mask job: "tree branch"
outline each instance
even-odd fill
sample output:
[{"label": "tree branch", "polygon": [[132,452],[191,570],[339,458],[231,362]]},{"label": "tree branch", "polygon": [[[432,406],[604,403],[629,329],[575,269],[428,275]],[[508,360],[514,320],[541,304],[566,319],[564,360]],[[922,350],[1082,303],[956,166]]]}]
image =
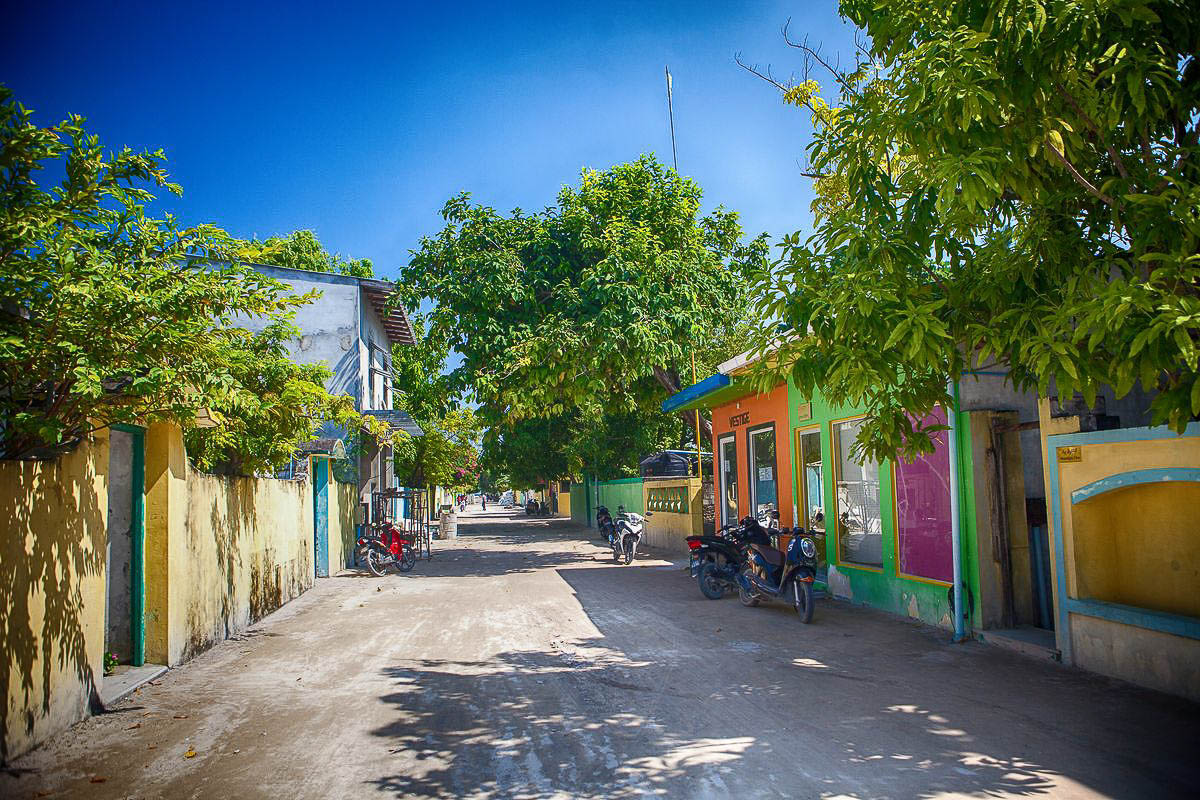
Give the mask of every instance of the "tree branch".
[{"label": "tree branch", "polygon": [[1084,177],[1047,138],[1044,143],[1047,148],[1068,171],[1077,183],[1084,187],[1088,192],[1108,205],[1116,207],[1116,201],[1110,196],[1096,188],[1093,184]]}]

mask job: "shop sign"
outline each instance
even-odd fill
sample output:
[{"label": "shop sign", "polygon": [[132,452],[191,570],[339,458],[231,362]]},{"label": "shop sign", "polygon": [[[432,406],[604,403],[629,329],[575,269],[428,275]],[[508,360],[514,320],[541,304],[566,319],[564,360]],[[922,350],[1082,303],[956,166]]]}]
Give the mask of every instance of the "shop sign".
[{"label": "shop sign", "polygon": [[743,412],[743,413],[731,416],[729,422],[731,428],[743,425],[748,424],[750,416],[748,412]]},{"label": "shop sign", "polygon": [[812,418],[812,406],[811,402],[806,402],[798,405],[797,410],[797,421],[806,421]]},{"label": "shop sign", "polygon": [[758,468],[758,482],[768,482],[772,480],[773,470],[770,466]]},{"label": "shop sign", "polygon": [[1059,463],[1076,463],[1081,461],[1081,446],[1063,446],[1056,449]]}]

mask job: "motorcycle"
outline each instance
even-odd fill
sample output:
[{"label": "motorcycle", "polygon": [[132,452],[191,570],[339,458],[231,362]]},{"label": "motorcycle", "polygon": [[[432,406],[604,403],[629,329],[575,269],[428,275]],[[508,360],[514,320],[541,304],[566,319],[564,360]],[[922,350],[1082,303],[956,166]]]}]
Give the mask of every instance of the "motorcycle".
[{"label": "motorcycle", "polygon": [[784,554],[772,547],[759,544],[750,544],[746,561],[737,577],[740,601],[747,607],[757,606],[762,599],[777,600],[793,605],[803,624],[811,623],[814,611],[813,588],[818,563],[816,538],[799,526],[792,530],[792,537]]},{"label": "motorcycle", "polygon": [[388,521],[372,524],[373,536],[362,536],[357,540],[359,561],[365,562],[368,569],[376,576],[383,576],[389,568],[395,568],[398,572],[405,573],[412,570],[417,560],[417,554],[413,547],[416,542],[415,536],[401,531]]},{"label": "motorcycle", "polygon": [[614,561],[619,563],[623,560],[625,565],[631,564],[636,554],[636,549],[644,531],[645,519],[642,515],[632,512],[624,512],[623,507],[619,507],[619,511],[614,530],[610,540]]},{"label": "motorcycle", "polygon": [[539,504],[537,500],[531,500],[526,503],[525,512],[528,516],[536,516],[539,512]]},{"label": "motorcycle", "polygon": [[611,545],[613,534],[615,530],[615,525],[612,516],[606,506],[601,505],[597,507],[596,516],[596,523],[599,537],[607,542]]},{"label": "motorcycle", "polygon": [[747,516],[739,523],[724,526],[715,536],[689,536],[686,540],[690,554],[689,573],[697,579],[702,594],[708,599],[719,600],[729,591],[737,590],[737,577],[746,561],[748,546],[754,543],[771,546],[771,529],[766,528],[755,518]]}]

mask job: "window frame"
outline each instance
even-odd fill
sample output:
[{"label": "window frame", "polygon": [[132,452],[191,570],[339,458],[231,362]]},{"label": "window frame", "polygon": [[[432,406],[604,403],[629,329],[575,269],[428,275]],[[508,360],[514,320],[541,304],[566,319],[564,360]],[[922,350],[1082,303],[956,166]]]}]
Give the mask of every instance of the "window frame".
[{"label": "window frame", "polygon": [[[841,476],[841,457],[837,435],[837,425],[866,419],[869,415],[859,414],[847,417],[829,420],[829,428],[831,448],[831,463],[833,471],[833,479],[831,487],[833,493],[834,557],[834,563],[839,568],[856,569],[874,573],[883,574],[886,561],[881,547],[880,566],[844,561],[842,557],[841,538],[842,531],[841,512],[838,501],[838,488]],[[879,496],[879,514],[881,526],[883,519],[883,495],[881,482]],[[881,530],[881,544],[884,532]]]},{"label": "window frame", "polygon": [[747,495],[749,516],[757,517],[756,511],[757,499],[756,494],[757,475],[755,471],[755,455],[753,441],[755,435],[769,430],[774,441],[773,470],[773,478],[776,488],[776,510],[779,514],[782,523],[782,511],[779,499],[780,490],[779,463],[779,446],[776,423],[772,421],[752,427],[746,429],[746,444],[748,468],[748,491]]},{"label": "window frame", "polygon": [[725,485],[725,473],[724,466],[726,462],[724,448],[725,443],[733,443],[734,449],[732,461],[735,469],[735,489],[738,477],[736,473],[737,463],[737,438],[735,430],[727,433],[718,435],[717,440],[718,465],[717,470],[718,477],[716,485],[721,512],[721,526],[737,523],[740,513],[740,494],[737,498],[739,508],[734,511],[734,519],[730,520],[726,516],[728,509],[726,502]]}]

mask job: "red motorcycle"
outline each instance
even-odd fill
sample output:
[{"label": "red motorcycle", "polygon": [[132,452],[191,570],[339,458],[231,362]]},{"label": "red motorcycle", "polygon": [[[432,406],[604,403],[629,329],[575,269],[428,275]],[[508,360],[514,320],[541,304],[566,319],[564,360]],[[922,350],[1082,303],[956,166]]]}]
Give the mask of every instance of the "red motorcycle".
[{"label": "red motorcycle", "polygon": [[417,553],[414,547],[416,540],[415,534],[402,532],[391,523],[385,521],[372,524],[372,535],[360,537],[358,543],[360,556],[372,573],[377,576],[383,576],[389,568],[395,568],[398,572],[405,573],[412,570],[417,560]]}]

